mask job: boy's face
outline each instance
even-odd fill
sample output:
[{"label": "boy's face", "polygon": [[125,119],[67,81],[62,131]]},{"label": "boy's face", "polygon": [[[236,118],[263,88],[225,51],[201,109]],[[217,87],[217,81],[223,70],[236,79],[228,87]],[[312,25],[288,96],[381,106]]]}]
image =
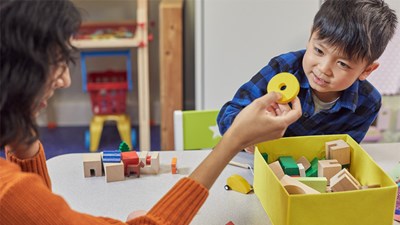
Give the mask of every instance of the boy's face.
[{"label": "boy's face", "polygon": [[365,80],[371,72],[377,68],[379,64],[375,62],[369,65],[368,65],[366,61],[353,59],[349,59],[346,55],[337,50],[336,48],[329,45],[325,42],[318,39],[318,35],[314,32],[309,40],[303,62],[303,68],[312,89],[319,99],[326,102],[329,102],[334,100],[340,96],[341,92],[349,87],[358,79]]}]

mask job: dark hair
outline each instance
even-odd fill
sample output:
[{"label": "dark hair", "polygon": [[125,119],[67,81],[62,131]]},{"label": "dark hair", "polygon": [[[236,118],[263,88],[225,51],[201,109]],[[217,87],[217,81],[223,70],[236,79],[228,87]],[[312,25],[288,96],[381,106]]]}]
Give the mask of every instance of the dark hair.
[{"label": "dark hair", "polygon": [[354,58],[360,60],[366,60],[369,64],[379,58],[384,51],[389,41],[393,36],[396,30],[397,20],[395,12],[382,0],[326,0],[322,5],[315,17],[312,29],[312,33],[316,33],[319,39],[324,41],[333,46],[350,58]]},{"label": "dark hair", "polygon": [[70,43],[70,39],[80,26],[81,20],[80,13],[70,1],[66,0],[1,0],[0,7],[0,19],[1,23],[0,34],[0,112],[0,147],[13,142],[21,142],[25,144],[30,144],[38,138],[38,131],[34,111],[37,107],[46,86],[49,82],[50,67],[61,62],[71,62],[73,49]]}]

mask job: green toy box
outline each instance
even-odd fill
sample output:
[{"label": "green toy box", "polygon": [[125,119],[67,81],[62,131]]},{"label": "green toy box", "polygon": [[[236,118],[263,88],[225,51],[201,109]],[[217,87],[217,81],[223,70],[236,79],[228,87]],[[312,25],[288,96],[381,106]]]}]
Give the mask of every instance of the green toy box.
[{"label": "green toy box", "polygon": [[[395,183],[351,137],[347,135],[325,135],[323,136],[309,136],[284,138],[259,144],[256,149],[254,161],[254,192],[259,199],[265,211],[274,225],[354,225],[358,224],[367,225],[392,225],[397,191],[397,187]],[[351,148],[351,156],[350,173],[363,185],[372,185],[379,184],[381,188],[373,188],[362,190],[342,192],[301,195],[289,195],[278,179],[272,171],[260,153],[268,153],[268,163],[274,162],[281,156],[293,156],[296,160],[304,155],[310,162],[314,157],[323,158],[325,155],[325,142],[341,139],[347,142]]]}]

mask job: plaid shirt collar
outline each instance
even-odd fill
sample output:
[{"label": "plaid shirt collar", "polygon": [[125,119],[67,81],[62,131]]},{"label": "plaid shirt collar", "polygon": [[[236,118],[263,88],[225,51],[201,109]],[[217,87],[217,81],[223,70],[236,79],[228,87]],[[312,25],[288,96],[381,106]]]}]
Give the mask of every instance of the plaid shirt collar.
[{"label": "plaid shirt collar", "polygon": [[[333,108],[328,111],[332,112],[336,112],[340,110],[342,108],[346,108],[352,111],[353,112],[355,112],[357,106],[358,98],[359,81],[358,80],[355,82],[348,88],[343,91],[341,96],[338,101],[334,106]],[[311,89],[310,85],[306,76],[303,70],[299,70],[299,74],[295,74],[298,79],[300,84],[300,88],[303,88],[308,89],[307,100],[308,101],[312,102]]]}]

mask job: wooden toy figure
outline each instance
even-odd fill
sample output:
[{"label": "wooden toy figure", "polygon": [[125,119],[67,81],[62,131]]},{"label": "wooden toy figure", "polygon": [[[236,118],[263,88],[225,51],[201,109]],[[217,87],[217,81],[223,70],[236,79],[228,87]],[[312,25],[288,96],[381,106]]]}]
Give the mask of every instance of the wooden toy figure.
[{"label": "wooden toy figure", "polygon": [[122,152],[126,152],[130,151],[130,149],[127,143],[123,141],[122,141],[119,146],[119,150]]},{"label": "wooden toy figure", "polygon": [[171,163],[171,172],[172,174],[176,174],[177,172],[177,157],[173,157]]},{"label": "wooden toy figure", "polygon": [[139,178],[140,176],[141,168],[143,168],[145,166],[143,162],[141,160],[139,163],[135,165],[131,164],[127,166],[126,176],[128,176],[129,177],[132,172]]}]

